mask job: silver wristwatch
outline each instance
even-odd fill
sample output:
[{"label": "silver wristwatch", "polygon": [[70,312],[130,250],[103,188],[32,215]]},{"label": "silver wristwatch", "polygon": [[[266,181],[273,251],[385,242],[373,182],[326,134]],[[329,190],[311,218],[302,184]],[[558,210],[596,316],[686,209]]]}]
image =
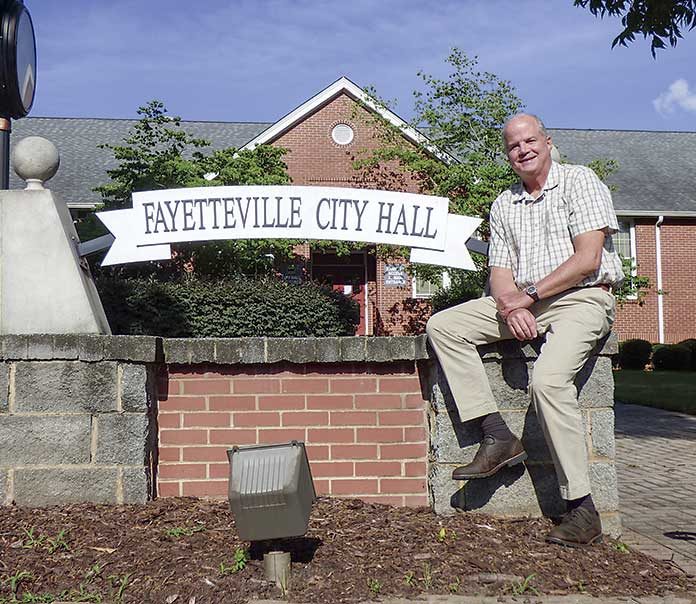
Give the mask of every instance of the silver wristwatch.
[{"label": "silver wristwatch", "polygon": [[533,284],[528,286],[523,290],[525,294],[529,295],[535,302],[539,302],[539,298],[536,286]]}]

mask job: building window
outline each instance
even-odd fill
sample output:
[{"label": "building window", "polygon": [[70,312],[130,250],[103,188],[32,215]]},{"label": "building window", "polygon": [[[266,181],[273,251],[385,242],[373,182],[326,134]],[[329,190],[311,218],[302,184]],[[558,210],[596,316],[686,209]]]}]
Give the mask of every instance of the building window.
[{"label": "building window", "polygon": [[412,294],[414,298],[431,298],[440,288],[448,288],[450,284],[450,277],[448,271],[443,271],[442,276],[442,280],[429,280],[425,278],[416,276],[412,280]]},{"label": "building window", "polygon": [[354,136],[354,132],[351,126],[347,124],[343,123],[339,123],[334,126],[331,133],[332,138],[335,143],[342,146],[350,144],[353,140]]},{"label": "building window", "polygon": [[633,220],[629,219],[619,220],[619,231],[612,236],[614,247],[618,254],[624,259],[631,259],[634,263],[636,258],[635,247],[635,230]]},{"label": "building window", "polygon": [[[633,219],[627,218],[619,220],[619,231],[612,235],[613,244],[615,249],[623,261],[629,261],[631,268],[630,274],[633,276],[637,275],[637,258],[636,247],[635,224]],[[637,295],[629,295],[628,299],[636,299]]]}]

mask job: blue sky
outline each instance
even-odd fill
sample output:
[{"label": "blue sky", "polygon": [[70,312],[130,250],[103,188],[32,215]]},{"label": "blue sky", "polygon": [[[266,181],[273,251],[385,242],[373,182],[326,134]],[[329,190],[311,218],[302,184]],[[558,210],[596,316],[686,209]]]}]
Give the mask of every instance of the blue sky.
[{"label": "blue sky", "polygon": [[38,66],[37,93],[31,116],[98,117],[131,118],[148,99],[163,99],[170,112],[189,120],[240,121],[275,121],[344,74],[360,86],[373,85],[382,98],[397,101],[396,112],[408,120],[412,114],[412,90],[423,89],[418,70],[444,78],[449,73],[444,60],[454,46],[471,56],[478,55],[480,67],[512,82],[529,111],[539,114],[549,127],[574,128],[696,131],[696,32],[687,33],[676,49],[668,48],[652,58],[647,41],[638,40],[627,48],[611,49],[611,42],[621,28],[619,19],[598,19],[569,0],[362,0],[340,1],[316,0],[65,0],[24,0],[33,18],[37,41]]}]

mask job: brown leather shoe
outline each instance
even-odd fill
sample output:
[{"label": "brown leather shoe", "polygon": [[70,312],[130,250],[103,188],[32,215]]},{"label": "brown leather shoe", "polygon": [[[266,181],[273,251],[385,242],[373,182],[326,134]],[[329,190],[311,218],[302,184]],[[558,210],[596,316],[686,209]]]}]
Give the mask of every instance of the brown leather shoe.
[{"label": "brown leather shoe", "polygon": [[520,440],[515,437],[508,440],[497,440],[492,436],[486,435],[473,460],[470,464],[458,467],[454,470],[452,476],[453,480],[463,480],[489,477],[505,466],[513,466],[520,463],[527,459],[527,455]]},{"label": "brown leather shoe", "polygon": [[546,537],[547,542],[574,547],[588,546],[596,542],[600,542],[602,538],[602,530],[600,518],[597,512],[578,507],[564,515],[561,523],[553,528]]}]

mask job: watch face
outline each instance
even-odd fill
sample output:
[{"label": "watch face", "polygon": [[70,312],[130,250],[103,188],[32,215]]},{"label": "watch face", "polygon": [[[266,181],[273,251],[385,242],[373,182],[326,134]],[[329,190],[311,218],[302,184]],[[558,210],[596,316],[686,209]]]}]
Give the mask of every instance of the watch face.
[{"label": "watch face", "polygon": [[16,68],[18,92],[21,105],[26,114],[33,104],[36,79],[36,57],[35,40],[33,26],[28,12],[24,8],[19,15],[16,30]]}]

